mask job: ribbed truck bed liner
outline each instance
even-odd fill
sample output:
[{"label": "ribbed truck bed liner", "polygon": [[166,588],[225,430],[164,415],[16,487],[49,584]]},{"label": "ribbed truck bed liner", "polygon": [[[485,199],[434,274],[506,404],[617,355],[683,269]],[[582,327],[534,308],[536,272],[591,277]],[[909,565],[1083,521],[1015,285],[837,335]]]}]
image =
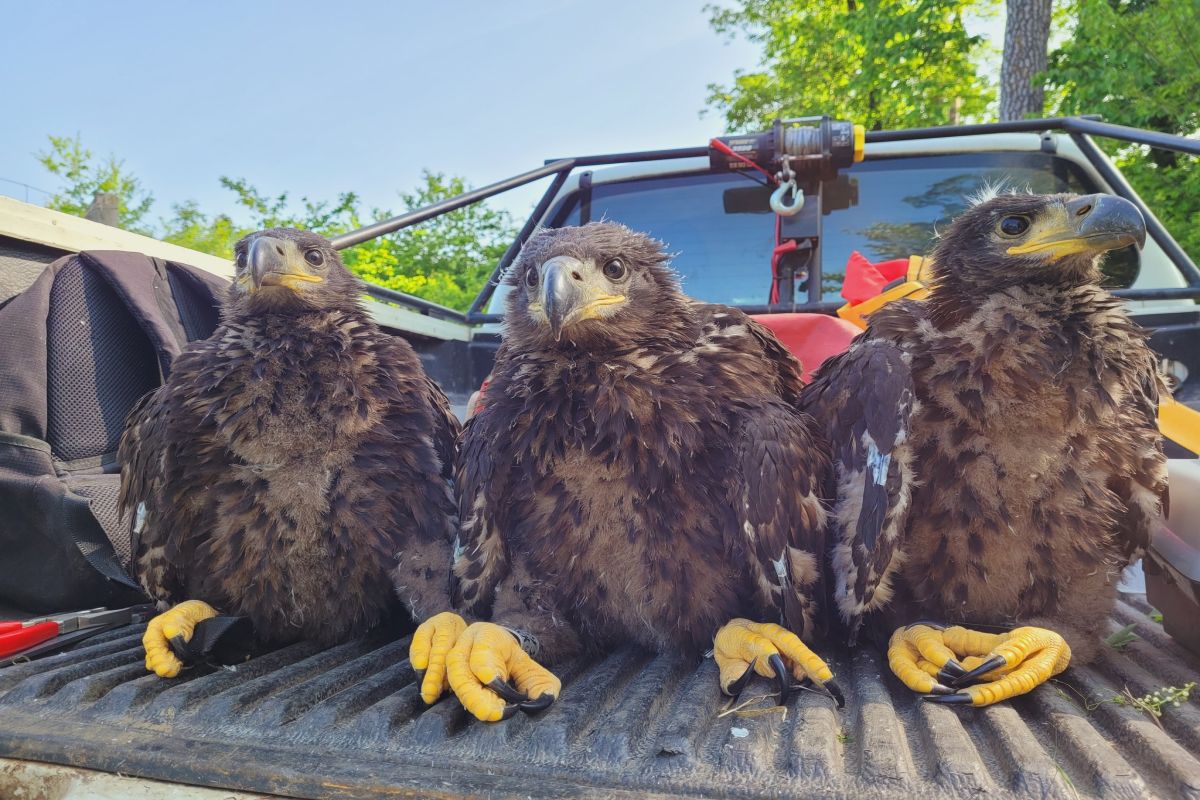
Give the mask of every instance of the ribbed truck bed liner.
[{"label": "ribbed truck bed liner", "polygon": [[[1095,665],[1072,668],[1029,696],[983,710],[922,703],[891,676],[881,655],[867,648],[853,653],[823,650],[847,694],[846,708],[838,713],[826,697],[804,691],[790,701],[787,714],[722,715],[715,666],[625,649],[598,661],[563,666],[563,697],[542,715],[483,725],[469,718],[453,698],[425,709],[406,658],[408,642],[364,639],[322,651],[305,642],[275,651],[228,670],[196,669],[169,681],[145,673],[139,631],[115,631],[74,652],[0,670],[0,757],[35,760],[187,783],[305,797],[492,796],[909,797],[1200,797],[1200,703],[1195,699],[1166,711],[1159,724],[1139,709],[1111,701],[1127,687],[1136,696],[1199,679],[1200,663],[1162,632],[1141,595],[1127,595],[1110,624],[1110,633],[1132,622],[1139,637],[1122,650],[1106,647]],[[769,690],[765,683],[750,683],[743,700]]]}]

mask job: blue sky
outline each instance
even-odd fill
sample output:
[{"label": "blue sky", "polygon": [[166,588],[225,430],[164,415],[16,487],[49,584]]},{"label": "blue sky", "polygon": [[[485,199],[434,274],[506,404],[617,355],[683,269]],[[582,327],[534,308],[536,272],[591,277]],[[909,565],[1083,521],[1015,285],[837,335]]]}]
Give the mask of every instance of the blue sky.
[{"label": "blue sky", "polygon": [[[0,125],[0,177],[53,191],[57,183],[34,159],[49,134],[79,135],[97,155],[116,153],[156,196],[155,218],[167,214],[171,204],[194,198],[207,211],[239,212],[217,177],[245,178],[262,192],[325,199],[352,189],[370,206],[403,210],[395,192],[415,185],[422,167],[462,176],[476,187],[535,166],[546,157],[702,144],[723,128],[720,115],[700,116],[709,83],[730,81],[736,69],[756,66],[759,49],[742,39],[730,41],[709,29],[703,0],[554,0],[550,2],[311,2],[92,3],[46,0],[9,6],[5,19],[4,125]],[[532,188],[505,196],[500,202],[521,217],[541,192]],[[1002,13],[967,22],[995,42],[1002,38]],[[0,179],[0,193],[25,199],[26,190]],[[44,202],[46,196],[30,191],[31,202]]]},{"label": "blue sky", "polygon": [[[415,184],[422,166],[463,176],[477,186],[536,165],[549,156],[701,144],[722,127],[718,115],[700,119],[708,82],[728,81],[736,68],[755,65],[757,49],[743,41],[730,43],[709,29],[702,0],[574,1],[549,2],[394,3],[384,2],[23,3],[6,13],[4,123],[0,128],[0,177],[54,190],[55,182],[33,158],[50,134],[78,134],[96,154],[116,153],[156,196],[159,216],[174,202],[195,198],[207,210],[234,211],[230,194],[218,186],[218,175],[243,177],[262,190],[331,199],[338,191],[355,190],[370,204],[400,209],[395,190]],[[533,202],[527,192],[505,204],[522,212]],[[24,190],[0,181],[0,192],[24,199]]]}]

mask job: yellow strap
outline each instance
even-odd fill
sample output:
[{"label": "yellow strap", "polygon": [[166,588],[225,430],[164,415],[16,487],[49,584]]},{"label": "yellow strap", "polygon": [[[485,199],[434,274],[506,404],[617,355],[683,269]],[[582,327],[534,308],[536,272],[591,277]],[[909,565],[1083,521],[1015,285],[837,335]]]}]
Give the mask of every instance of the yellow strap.
[{"label": "yellow strap", "polygon": [[1163,398],[1160,403],[1158,414],[1159,431],[1165,436],[1193,453],[1200,454],[1200,413],[1181,403],[1170,398]]},{"label": "yellow strap", "polygon": [[929,289],[925,284],[917,281],[908,281],[855,305],[846,304],[837,310],[838,316],[854,324],[863,329],[867,328],[866,317],[893,301],[905,298],[916,300],[923,300],[929,295]]}]

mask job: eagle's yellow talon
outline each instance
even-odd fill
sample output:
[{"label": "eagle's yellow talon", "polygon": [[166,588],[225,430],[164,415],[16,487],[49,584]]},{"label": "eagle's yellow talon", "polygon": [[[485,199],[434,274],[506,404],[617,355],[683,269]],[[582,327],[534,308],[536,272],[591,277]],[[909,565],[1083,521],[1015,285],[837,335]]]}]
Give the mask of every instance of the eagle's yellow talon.
[{"label": "eagle's yellow talon", "polygon": [[890,638],[887,655],[889,666],[893,672],[907,687],[916,692],[926,694],[947,690],[936,678],[944,663],[938,664],[924,658],[917,644],[918,637],[925,636],[924,631],[917,630],[926,626],[900,627]]},{"label": "eagle's yellow talon", "polygon": [[413,635],[410,647],[410,664],[421,678],[421,697],[426,704],[434,704],[450,687],[446,667],[446,659],[451,649],[468,626],[465,620],[454,612],[442,612],[421,623]]},{"label": "eagle's yellow talon", "polygon": [[447,654],[445,662],[447,682],[466,710],[482,721],[497,721],[507,718],[519,708],[529,711],[538,710],[556,699],[561,691],[561,681],[524,652],[517,639],[509,630],[493,623],[477,622],[465,627]]},{"label": "eagle's yellow talon", "polygon": [[[1060,634],[1042,628],[1024,627],[1000,634],[985,633],[957,626],[939,630],[930,626],[915,625],[898,629],[891,638],[888,651],[889,666],[901,681],[912,690],[933,695],[930,700],[946,702],[965,702],[964,695],[973,706],[985,706],[1026,693],[1066,669],[1072,653]],[[962,669],[961,673],[947,677],[947,663],[953,659]],[[963,687],[952,693],[943,681],[957,687]]]},{"label": "eagle's yellow talon", "polygon": [[146,669],[161,677],[168,678],[177,676],[185,664],[170,649],[170,640],[179,635],[185,641],[190,641],[196,624],[203,620],[217,616],[217,611],[207,604],[198,600],[187,600],[150,619],[143,637]]},{"label": "eagle's yellow talon", "polygon": [[[719,630],[714,638],[714,657],[718,666],[721,690],[727,694],[736,694],[735,688],[741,689],[742,681],[751,670],[763,677],[777,679],[782,696],[786,695],[790,677],[800,680],[809,679],[830,690],[841,706],[840,692],[832,682],[833,674],[825,662],[806,646],[796,634],[777,624],[771,623],[757,623],[744,619],[733,619]],[[777,676],[771,661],[778,661],[792,672],[792,676]]]}]

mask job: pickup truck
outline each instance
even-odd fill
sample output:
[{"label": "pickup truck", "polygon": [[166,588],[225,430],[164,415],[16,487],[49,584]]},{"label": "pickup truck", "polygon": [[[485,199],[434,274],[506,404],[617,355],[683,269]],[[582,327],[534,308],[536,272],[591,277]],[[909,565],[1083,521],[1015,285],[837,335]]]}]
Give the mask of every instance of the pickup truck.
[{"label": "pickup truck", "polygon": [[[424,708],[407,659],[407,639],[383,632],[325,650],[301,642],[226,668],[199,666],[170,681],[145,673],[138,627],[111,631],[59,655],[0,669],[0,797],[229,797],[234,792],[304,797],[482,796],[709,797],[1200,797],[1200,691],[1155,715],[1141,698],[1199,680],[1195,611],[1135,567],[1128,572],[1100,659],[1010,702],[980,710],[924,704],[892,677],[880,652],[824,647],[848,699],[840,713],[818,694],[801,693],[783,710],[764,704],[733,708],[718,694],[715,665],[630,649],[558,667],[564,693],[546,713],[489,724],[476,723],[452,699]],[[1146,214],[1150,236],[1143,250],[1115,254],[1108,266],[1110,281],[1151,336],[1178,401],[1200,408],[1200,272],[1096,146],[1089,133],[1163,146],[1158,136],[1078,117],[992,125],[867,133],[865,159],[806,189],[811,209],[776,226],[766,187],[742,171],[715,167],[705,147],[552,160],[523,175],[340,237],[334,244],[347,247],[526,183],[548,179],[550,184],[486,287],[466,314],[374,286],[370,306],[381,326],[411,342],[461,413],[489,374],[501,334],[503,291],[496,281],[535,228],[614,219],[666,241],[688,294],[758,314],[834,313],[845,265],[855,251],[874,261],[926,253],[935,234],[981,185],[1000,182],[1038,192],[1111,192],[1136,201]],[[229,275],[228,262],[0,198],[0,304],[58,255],[85,249],[135,249]],[[772,251],[789,234],[811,251],[799,268],[772,272]],[[1170,454],[1185,476],[1196,455],[1173,443]],[[1174,491],[1200,495],[1200,481],[1183,481]],[[1185,525],[1200,534],[1200,518]]]}]

